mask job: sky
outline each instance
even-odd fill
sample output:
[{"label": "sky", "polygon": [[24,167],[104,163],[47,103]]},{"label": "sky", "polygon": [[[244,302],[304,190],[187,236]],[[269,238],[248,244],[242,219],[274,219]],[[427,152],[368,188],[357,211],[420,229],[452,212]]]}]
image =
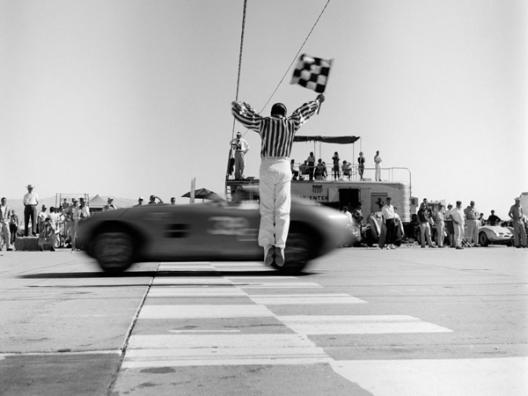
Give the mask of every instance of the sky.
[{"label": "sky", "polygon": [[[235,98],[243,0],[0,0],[0,137],[4,167],[0,195],[20,200],[30,182],[42,198],[61,193],[87,193],[132,198],[154,194],[166,199],[189,192],[191,178],[196,177],[196,187],[206,187],[223,194],[226,164],[232,131],[231,101]],[[412,196],[450,202],[475,200],[477,208],[487,214],[492,209],[505,216],[515,197],[528,189],[528,27],[528,1],[518,0],[332,0],[302,51],[310,55],[335,59],[321,111],[301,128],[302,135],[353,135],[362,137],[355,145],[317,145],[315,153],[329,164],[334,151],[350,162],[362,150],[372,168],[374,152],[380,150],[384,167],[407,167],[412,173]],[[285,72],[327,0],[248,0],[239,97],[260,111]],[[290,111],[316,96],[314,92],[289,83],[290,73],[262,114],[267,115],[274,100],[284,102]],[[258,176],[260,137],[236,124],[251,145],[246,160],[246,176]],[[315,147],[311,143],[295,143],[291,157],[302,162]]]}]

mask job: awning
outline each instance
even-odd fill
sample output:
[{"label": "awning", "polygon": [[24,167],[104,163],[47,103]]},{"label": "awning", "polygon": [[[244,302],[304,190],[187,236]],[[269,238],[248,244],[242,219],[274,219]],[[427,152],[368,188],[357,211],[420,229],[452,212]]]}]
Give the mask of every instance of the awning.
[{"label": "awning", "polygon": [[294,138],[294,142],[304,142],[313,141],[326,143],[345,144],[349,144],[353,143],[359,139],[359,136],[302,136],[296,135]]}]

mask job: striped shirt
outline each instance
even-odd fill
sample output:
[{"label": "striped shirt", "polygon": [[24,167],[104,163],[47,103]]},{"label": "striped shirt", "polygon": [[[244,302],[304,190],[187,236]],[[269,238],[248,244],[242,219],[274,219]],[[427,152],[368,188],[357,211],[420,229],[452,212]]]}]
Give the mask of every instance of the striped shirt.
[{"label": "striped shirt", "polygon": [[259,133],[261,137],[261,158],[286,158],[290,157],[295,133],[307,119],[311,117],[316,112],[319,107],[320,102],[316,100],[304,104],[296,110],[288,117],[273,116],[269,117],[263,117],[257,114],[247,103],[241,102],[232,102],[232,114],[239,122],[247,128]]}]

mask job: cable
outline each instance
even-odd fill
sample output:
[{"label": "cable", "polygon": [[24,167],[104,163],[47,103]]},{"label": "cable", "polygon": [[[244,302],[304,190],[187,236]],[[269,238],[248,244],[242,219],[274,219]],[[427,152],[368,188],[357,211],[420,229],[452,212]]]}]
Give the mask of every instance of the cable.
[{"label": "cable", "polygon": [[[331,0],[327,0],[327,1],[312,27],[294,57],[292,61],[286,70],[284,74],[272,93],[262,108],[259,113],[261,113],[269,103],[284,80],[288,74],[289,71],[298,58],[299,55],[315,28]],[[237,89],[238,91],[238,86]]]},{"label": "cable", "polygon": [[[244,0],[243,7],[243,12],[242,23],[241,34],[239,54],[238,69],[237,77],[236,90],[235,101],[238,101],[240,81],[243,47],[245,30],[247,2],[247,0]],[[235,123],[235,119],[233,116],[232,135],[232,140],[234,137]]]}]

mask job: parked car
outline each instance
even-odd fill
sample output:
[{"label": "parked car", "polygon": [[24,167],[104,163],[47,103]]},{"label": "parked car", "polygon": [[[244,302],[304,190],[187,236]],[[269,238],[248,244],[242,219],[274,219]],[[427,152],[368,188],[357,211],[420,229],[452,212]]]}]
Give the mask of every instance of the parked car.
[{"label": "parked car", "polygon": [[[175,205],[160,204],[121,209],[96,214],[80,222],[78,234],[78,245],[90,256],[95,258],[102,269],[107,272],[118,273],[126,270],[134,263],[144,261],[221,261],[242,260],[263,261],[263,249],[257,245],[258,230],[260,218],[257,199],[257,189],[249,189],[249,192],[239,191],[231,202],[220,200],[202,203]],[[292,197],[291,219],[286,251],[286,262],[284,267],[276,269],[288,272],[297,272],[302,270],[309,261],[347,243],[347,218],[343,213],[302,198]]]},{"label": "parked car", "polygon": [[485,225],[480,227],[479,228],[478,236],[479,240],[479,244],[484,247],[490,244],[504,244],[510,246],[513,244],[513,233],[508,227],[498,226]]}]

